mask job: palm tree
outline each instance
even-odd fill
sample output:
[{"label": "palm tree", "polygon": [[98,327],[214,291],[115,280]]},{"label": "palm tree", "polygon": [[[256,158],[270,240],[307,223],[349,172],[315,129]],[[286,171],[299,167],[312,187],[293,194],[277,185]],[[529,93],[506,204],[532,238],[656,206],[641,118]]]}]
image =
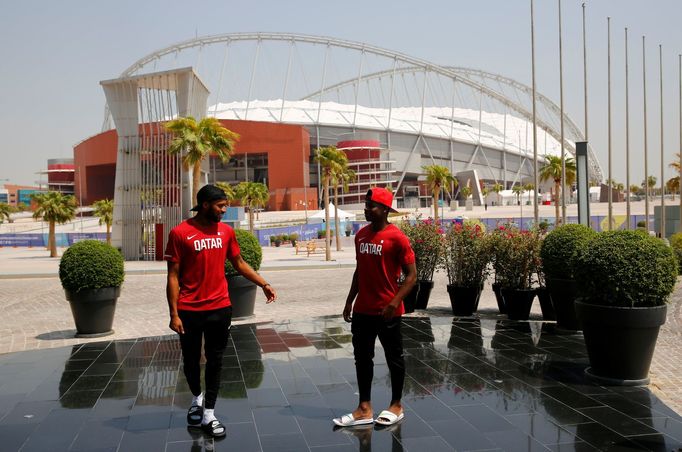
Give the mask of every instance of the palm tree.
[{"label": "palm tree", "polygon": [[334,188],[334,200],[336,208],[335,223],[335,235],[337,252],[342,250],[340,239],[340,225],[338,212],[339,206],[339,186],[345,191],[347,191],[350,183],[356,179],[355,171],[347,167],[347,156],[346,161],[341,170],[333,173],[331,183]]},{"label": "palm tree", "polygon": [[636,185],[631,185],[629,189],[630,193],[635,195],[639,193],[640,191],[640,187]]},{"label": "palm tree", "polygon": [[265,184],[257,182],[240,182],[236,187],[234,191],[236,199],[239,199],[241,205],[248,208],[249,212],[249,230],[253,235],[254,229],[254,221],[253,214],[255,209],[264,207],[267,203],[270,196],[268,187]]},{"label": "palm tree", "polygon": [[498,205],[501,205],[502,203],[500,199],[500,192],[503,191],[504,187],[503,185],[499,183],[495,183],[492,187],[492,191],[496,193],[497,195],[498,201]]},{"label": "palm tree", "polygon": [[468,199],[471,194],[471,189],[468,185],[463,187],[460,190],[460,192],[465,201]]},{"label": "palm tree", "polygon": [[427,185],[433,196],[434,221],[437,225],[438,221],[438,200],[442,189],[446,194],[450,195],[450,184],[457,188],[457,180],[452,175],[447,167],[439,165],[430,165],[421,167],[425,171],[427,178]]},{"label": "palm tree", "polygon": [[672,201],[676,200],[675,199],[674,197],[676,192],[679,190],[680,186],[680,176],[677,176],[670,179],[666,182],[666,187],[669,192],[672,193]]},{"label": "palm tree", "polygon": [[223,182],[215,182],[215,185],[223,191],[227,197],[228,203],[229,203],[233,202],[236,198],[235,192],[233,188],[229,183]]},{"label": "palm tree", "polygon": [[[533,183],[527,183],[523,185],[524,190],[529,193],[528,200],[529,203],[531,200],[531,191],[535,191],[535,187]],[[535,192],[535,196],[537,197],[537,195]]]},{"label": "palm tree", "polygon": [[185,170],[192,168],[192,203],[196,198],[201,178],[201,165],[204,159],[212,153],[218,156],[222,162],[226,162],[234,152],[234,143],[239,139],[239,135],[223,127],[217,119],[212,117],[205,117],[198,122],[190,116],[166,122],[164,127],[174,136],[167,152],[172,155],[178,154],[183,155],[182,159]]},{"label": "palm tree", "polygon": [[347,164],[347,158],[345,154],[334,146],[325,146],[317,149],[315,160],[319,163],[322,169],[322,175],[323,195],[325,214],[325,261],[331,261],[331,239],[329,219],[329,189],[334,173],[341,173],[345,161]]},{"label": "palm tree", "polygon": [[111,228],[113,221],[113,210],[114,206],[113,201],[114,200],[105,199],[96,201],[93,205],[94,209],[94,215],[99,217],[99,225],[106,224],[106,236],[107,244],[111,245]]},{"label": "palm tree", "polygon": [[543,182],[552,179],[555,185],[554,191],[555,199],[555,224],[559,224],[560,216],[560,192],[562,188],[562,184],[570,186],[575,182],[576,176],[576,169],[575,160],[571,158],[566,158],[564,162],[566,171],[566,175],[563,175],[562,164],[561,158],[557,156],[546,156],[546,163],[540,170],[540,180]]},{"label": "palm tree", "polygon": [[680,163],[680,153],[676,153],[675,156],[676,156],[676,160],[670,163],[669,166],[670,168],[674,168],[676,172],[680,173],[681,172]]},{"label": "palm tree", "polygon": [[9,204],[2,202],[4,203],[0,203],[0,222],[1,224],[4,220],[2,219],[6,219],[9,223],[10,220],[10,214],[13,213],[13,208]]},{"label": "palm tree", "polygon": [[55,224],[63,224],[75,218],[77,206],[76,198],[72,195],[64,195],[59,192],[53,191],[51,192],[37,193],[30,196],[35,203],[37,207],[33,214],[34,219],[41,218],[49,223],[48,246],[50,250],[50,257],[57,257],[56,241],[55,236]]},{"label": "palm tree", "polygon": [[649,175],[646,180],[642,182],[641,186],[643,187],[641,188],[645,188],[645,183],[648,188],[649,195],[653,195],[652,189],[656,188],[657,179],[654,175]]},{"label": "palm tree", "polygon": [[523,186],[519,184],[512,186],[512,191],[517,197],[518,203],[520,206],[521,202],[521,197],[525,190]]}]

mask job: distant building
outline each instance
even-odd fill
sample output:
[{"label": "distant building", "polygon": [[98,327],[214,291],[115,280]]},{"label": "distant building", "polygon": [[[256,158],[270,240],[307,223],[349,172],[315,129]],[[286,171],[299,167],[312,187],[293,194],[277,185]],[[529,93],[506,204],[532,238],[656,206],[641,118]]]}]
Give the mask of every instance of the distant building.
[{"label": "distant building", "polygon": [[73,158],[59,158],[57,159],[48,159],[47,171],[41,171],[40,174],[46,174],[47,176],[48,191],[58,191],[64,194],[74,194],[75,166]]},{"label": "distant building", "polygon": [[[16,207],[20,203],[27,205],[27,206],[31,204],[31,195],[37,193],[43,192],[47,191],[40,187],[32,186],[26,186],[9,184],[5,184],[4,188],[7,194],[7,203]],[[1,194],[0,197],[1,200]]]}]

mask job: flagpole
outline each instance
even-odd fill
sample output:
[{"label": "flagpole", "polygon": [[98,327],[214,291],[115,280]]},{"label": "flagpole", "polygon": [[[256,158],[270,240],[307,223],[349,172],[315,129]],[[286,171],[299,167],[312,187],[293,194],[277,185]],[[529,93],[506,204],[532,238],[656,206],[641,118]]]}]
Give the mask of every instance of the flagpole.
[{"label": "flagpole", "polygon": [[562,15],[561,0],[558,0],[559,37],[559,60],[560,82],[560,130],[561,152],[562,178],[561,195],[562,217],[562,224],[566,224],[566,196],[565,192],[566,182],[566,167],[565,156],[564,133],[564,102],[563,79],[562,31]]},{"label": "flagpole", "polygon": [[646,73],[646,57],[645,36],[642,36],[642,59],[643,81],[643,106],[644,120],[643,124],[644,146],[644,168],[645,176],[644,174],[645,202],[645,220],[647,231],[649,231],[649,188],[648,181],[649,183],[648,166],[648,149],[647,126],[647,118]]},{"label": "flagpole", "polygon": [[532,111],[533,133],[533,180],[535,193],[534,200],[534,223],[537,227],[539,223],[539,212],[537,195],[539,191],[538,178],[537,157],[538,159],[537,138],[536,103],[536,89],[535,66],[535,48],[534,25],[534,0],[530,0],[531,14],[531,34],[532,80]]},{"label": "flagpole", "polygon": [[612,197],[613,193],[612,158],[612,138],[611,115],[611,46],[610,17],[607,17],[607,69],[608,87],[607,91],[608,103],[608,179],[607,183],[608,187],[608,226],[607,230],[611,231],[613,227],[613,202]]},{"label": "flagpole", "polygon": [[666,223],[665,200],[665,190],[664,167],[664,130],[663,83],[662,47],[659,43],[659,70],[660,118],[660,156],[661,198],[660,230],[660,236],[662,239],[666,238]]},{"label": "flagpole", "polygon": [[631,196],[630,187],[630,154],[629,113],[629,75],[628,52],[628,29],[626,26],[625,31],[625,105],[626,127],[626,190],[627,195],[626,202],[626,229],[631,229],[631,205],[630,194]]},{"label": "flagpole", "polygon": [[582,3],[582,21],[583,43],[583,47],[584,85],[584,127],[585,129],[584,138],[587,143],[588,140],[588,93],[587,70],[587,57],[586,34],[585,7],[585,3]]}]

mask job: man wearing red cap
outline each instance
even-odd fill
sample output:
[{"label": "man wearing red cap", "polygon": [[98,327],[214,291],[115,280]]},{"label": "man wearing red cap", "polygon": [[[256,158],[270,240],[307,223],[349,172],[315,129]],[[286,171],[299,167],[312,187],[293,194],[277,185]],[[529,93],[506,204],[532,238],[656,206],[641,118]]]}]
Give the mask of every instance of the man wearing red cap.
[{"label": "man wearing red cap", "polygon": [[[233,228],[221,222],[227,206],[226,194],[219,188],[212,185],[206,185],[197,192],[197,204],[192,210],[198,213],[171,230],[164,258],[168,261],[167,293],[170,315],[169,327],[180,335],[184,372],[191,391],[194,397],[187,414],[188,425],[198,426],[214,437],[226,436],[225,427],[215,417],[214,410],[219,388],[223,352],[228,342],[232,311],[224,269],[225,260],[229,259],[235,269],[243,276],[262,288],[268,303],[276,300],[276,291],[242,259]],[[200,366],[202,340],[206,359],[205,374],[205,393],[201,391]]]},{"label": "man wearing red cap", "polygon": [[[396,226],[388,222],[388,212],[398,212],[392,208],[393,195],[385,188],[372,188],[367,192],[364,213],[370,224],[361,229],[355,237],[356,257],[357,263],[343,313],[344,320],[352,323],[351,330],[359,392],[359,405],[354,411],[333,420],[336,425],[342,427],[373,423],[392,425],[404,418],[401,400],[405,374],[401,330],[401,317],[404,313],[403,298],[410,292],[416,281],[415,256],[408,239]],[[377,336],[383,346],[391,379],[392,396],[390,406],[374,420],[371,402],[371,387],[373,376],[373,360],[375,343]],[[401,273],[405,276],[403,284],[398,283]]]}]

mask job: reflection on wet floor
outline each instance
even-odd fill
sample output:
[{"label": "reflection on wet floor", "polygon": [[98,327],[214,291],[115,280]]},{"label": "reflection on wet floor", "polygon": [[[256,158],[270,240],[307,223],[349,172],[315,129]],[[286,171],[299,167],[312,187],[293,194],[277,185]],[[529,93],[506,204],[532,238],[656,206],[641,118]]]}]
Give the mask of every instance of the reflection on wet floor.
[{"label": "reflection on wet floor", "polygon": [[[217,442],[185,424],[185,414],[192,396],[183,376],[179,343],[174,336],[92,343],[59,349],[32,351],[0,356],[0,450],[106,450],[195,451],[228,449],[238,451],[325,451],[556,450],[676,450],[682,446],[682,419],[646,388],[599,387],[585,379],[583,372],[588,362],[581,335],[558,334],[551,323],[459,318],[433,316],[404,319],[403,327],[407,374],[404,394],[405,420],[389,428],[370,425],[344,429],[334,428],[331,419],[346,413],[357,404],[356,381],[349,327],[338,315],[301,321],[234,326],[223,360],[222,384],[215,412],[228,428],[227,438]],[[377,342],[373,402],[376,413],[390,402],[390,381],[383,353]]]}]

